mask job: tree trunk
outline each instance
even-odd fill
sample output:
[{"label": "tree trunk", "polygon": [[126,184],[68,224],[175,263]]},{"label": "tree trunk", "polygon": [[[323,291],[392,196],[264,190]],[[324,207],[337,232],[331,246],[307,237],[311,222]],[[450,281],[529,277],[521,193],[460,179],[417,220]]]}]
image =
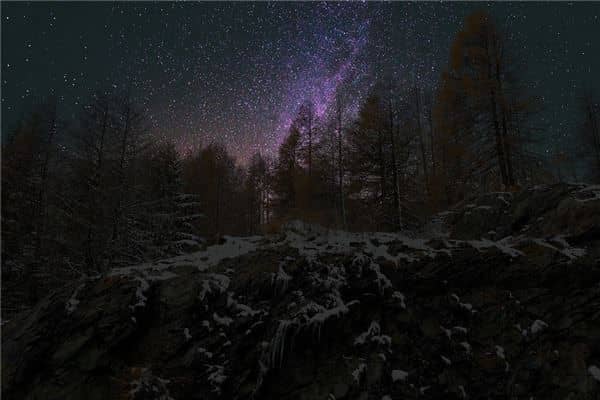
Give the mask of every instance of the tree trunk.
[{"label": "tree trunk", "polygon": [[397,159],[394,130],[393,112],[391,96],[388,102],[389,106],[389,131],[391,147],[392,165],[392,172],[394,183],[393,187],[394,201],[394,210],[395,214],[394,223],[396,225],[396,229],[402,229],[402,213],[399,190],[399,181]]},{"label": "tree trunk", "polygon": [[346,226],[346,215],[344,193],[343,172],[344,174],[343,167],[342,142],[342,116],[341,103],[338,98],[337,113],[337,120],[338,142],[338,164],[339,198],[340,209],[342,226],[345,230]]},{"label": "tree trunk", "polygon": [[429,193],[429,178],[427,162],[425,148],[425,141],[423,135],[421,123],[420,100],[420,95],[417,87],[415,87],[416,113],[417,129],[420,141],[420,147],[425,184],[425,189],[427,196]]},{"label": "tree trunk", "polygon": [[[505,162],[506,166],[507,182],[512,187],[515,183],[511,155],[511,150],[508,138],[507,117],[507,112],[504,98],[503,85],[501,75],[501,69],[500,62],[501,54],[495,54],[496,58],[496,68],[495,72],[496,82],[501,100],[501,105],[500,109],[502,112],[502,143],[504,147]],[[495,48],[495,53],[499,52],[497,42]]]},{"label": "tree trunk", "polygon": [[107,128],[108,130],[109,106],[104,102],[102,112],[102,127],[98,144],[94,143],[94,149],[96,155],[94,171],[87,188],[89,197],[87,201],[89,216],[90,217],[87,236],[86,262],[89,268],[95,268],[97,272],[101,272],[98,267],[94,246],[95,238],[95,227],[97,223],[97,214],[98,212],[97,197],[101,192],[100,187],[102,176],[102,172],[104,161],[104,150]]},{"label": "tree trunk", "polygon": [[588,117],[590,125],[590,133],[592,141],[593,152],[595,153],[595,159],[597,166],[597,179],[600,179],[600,132],[599,132],[597,120],[593,107],[592,99],[591,98],[588,100],[586,100],[586,105]]},{"label": "tree trunk", "polygon": [[487,70],[488,84],[490,85],[489,94],[489,99],[492,116],[493,129],[495,138],[496,150],[499,164],[502,183],[505,188],[509,185],[508,179],[508,175],[506,167],[506,160],[504,150],[505,146],[504,146],[502,134],[500,130],[500,125],[498,115],[496,95],[492,82],[492,71],[489,38],[486,38],[486,50],[487,58],[486,62]]},{"label": "tree trunk", "polygon": [[40,185],[38,193],[38,209],[35,214],[37,222],[36,232],[35,255],[36,260],[39,258],[42,246],[42,236],[45,232],[45,228],[47,208],[47,185],[49,164],[52,142],[57,130],[56,123],[56,106],[54,103],[52,110],[50,110],[50,118],[49,129],[47,139],[47,143],[45,143],[45,151],[40,173]]},{"label": "tree trunk", "polygon": [[430,147],[432,166],[432,175],[434,175],[435,177],[437,165],[436,167],[436,161],[434,147],[434,132],[432,112],[431,108],[430,107],[429,114],[429,131],[430,143]]},{"label": "tree trunk", "polygon": [[127,145],[127,141],[130,131],[130,107],[127,103],[125,113],[125,125],[122,132],[118,175],[117,188],[117,203],[113,213],[112,241],[117,241],[119,234],[119,226],[122,215],[122,205],[125,189],[124,191],[125,170],[125,162]]},{"label": "tree trunk", "polygon": [[308,172],[309,178],[312,178],[312,107],[309,111],[308,120],[308,136],[309,140],[308,153]]}]

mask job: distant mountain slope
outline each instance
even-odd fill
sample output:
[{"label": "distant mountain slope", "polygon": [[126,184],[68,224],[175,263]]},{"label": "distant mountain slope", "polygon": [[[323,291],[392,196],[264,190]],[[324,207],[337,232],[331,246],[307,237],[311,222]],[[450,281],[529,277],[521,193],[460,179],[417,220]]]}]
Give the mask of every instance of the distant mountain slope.
[{"label": "distant mountain slope", "polygon": [[268,237],[228,238],[204,251],[155,263],[112,270],[109,274],[80,281],[67,290],[49,295],[34,310],[2,325],[2,394],[5,399],[460,399],[600,399],[600,187],[581,185],[554,185],[515,193],[487,194],[437,217],[424,234],[350,233],[293,223],[282,234]]}]

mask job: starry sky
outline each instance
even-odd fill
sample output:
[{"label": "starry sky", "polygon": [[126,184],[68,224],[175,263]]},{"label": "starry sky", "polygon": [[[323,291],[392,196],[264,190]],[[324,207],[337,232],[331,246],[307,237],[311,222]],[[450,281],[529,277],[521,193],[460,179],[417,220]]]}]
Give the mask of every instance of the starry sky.
[{"label": "starry sky", "polygon": [[349,114],[355,112],[373,84],[385,76],[409,87],[434,88],[448,60],[449,47],[465,16],[476,10],[487,10],[509,37],[522,80],[530,91],[542,99],[544,107],[538,122],[544,129],[543,151],[549,152],[569,142],[576,125],[577,99],[585,88],[600,88],[600,3],[417,3],[245,2],[237,3],[215,2],[1,2],[2,134],[3,138],[20,117],[38,101],[51,93],[58,98],[62,118],[70,121],[95,90],[128,91],[145,110],[154,136],[174,140],[182,152],[201,143],[221,141],[242,164],[256,151],[274,155],[302,101],[313,101],[318,116],[326,114],[334,104],[336,91],[343,88]]}]

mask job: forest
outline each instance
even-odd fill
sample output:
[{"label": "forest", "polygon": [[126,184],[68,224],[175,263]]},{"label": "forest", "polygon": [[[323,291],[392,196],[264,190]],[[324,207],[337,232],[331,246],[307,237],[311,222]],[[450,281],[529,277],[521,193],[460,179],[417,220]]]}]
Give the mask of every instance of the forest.
[{"label": "forest", "polygon": [[147,117],[130,95],[100,90],[82,106],[75,119],[65,119],[58,114],[56,98],[49,97],[24,117],[2,142],[2,249],[3,309],[11,312],[36,302],[50,288],[80,277],[102,273],[113,267],[131,265],[197,250],[208,244],[218,243],[223,235],[252,235],[277,232],[285,222],[297,219],[327,227],[355,231],[386,231],[419,230],[427,218],[477,194],[498,191],[513,191],[546,183],[583,180],[600,183],[600,98],[591,91],[581,92],[576,138],[577,150],[544,152],[539,140],[545,133],[534,117],[545,105],[522,79],[508,49],[512,46],[490,16],[481,12],[468,16],[448,51],[448,63],[434,91],[422,89],[417,82],[409,87],[390,78],[375,83],[356,114],[350,112],[344,90],[337,91],[333,108],[320,116],[311,102],[302,103],[274,159],[257,153],[244,163],[234,159],[223,143],[209,142],[181,153],[174,142],[151,135]]},{"label": "forest", "polygon": [[0,319],[1,399],[84,400],[425,400],[600,400],[600,66],[600,3],[586,2],[251,2],[1,2],[1,277]]}]

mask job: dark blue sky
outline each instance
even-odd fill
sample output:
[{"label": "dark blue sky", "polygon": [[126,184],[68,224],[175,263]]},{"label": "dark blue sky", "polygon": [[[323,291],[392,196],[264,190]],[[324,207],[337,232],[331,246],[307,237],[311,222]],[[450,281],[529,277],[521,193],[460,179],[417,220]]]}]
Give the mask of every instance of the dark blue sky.
[{"label": "dark blue sky", "polygon": [[68,120],[95,89],[131,90],[143,103],[153,121],[154,135],[175,138],[182,148],[198,141],[222,140],[241,159],[258,150],[272,153],[301,101],[310,98],[326,110],[336,86],[350,82],[358,103],[381,70],[393,70],[398,78],[411,86],[416,79],[421,86],[433,87],[447,62],[450,45],[465,16],[474,10],[486,9],[510,36],[525,84],[544,101],[544,111],[539,118],[539,125],[545,129],[542,147],[549,150],[569,144],[577,122],[576,100],[584,88],[600,88],[600,19],[600,3],[351,3],[200,3],[2,2],[2,127],[3,135],[32,103],[53,92],[60,98],[63,118]]}]

